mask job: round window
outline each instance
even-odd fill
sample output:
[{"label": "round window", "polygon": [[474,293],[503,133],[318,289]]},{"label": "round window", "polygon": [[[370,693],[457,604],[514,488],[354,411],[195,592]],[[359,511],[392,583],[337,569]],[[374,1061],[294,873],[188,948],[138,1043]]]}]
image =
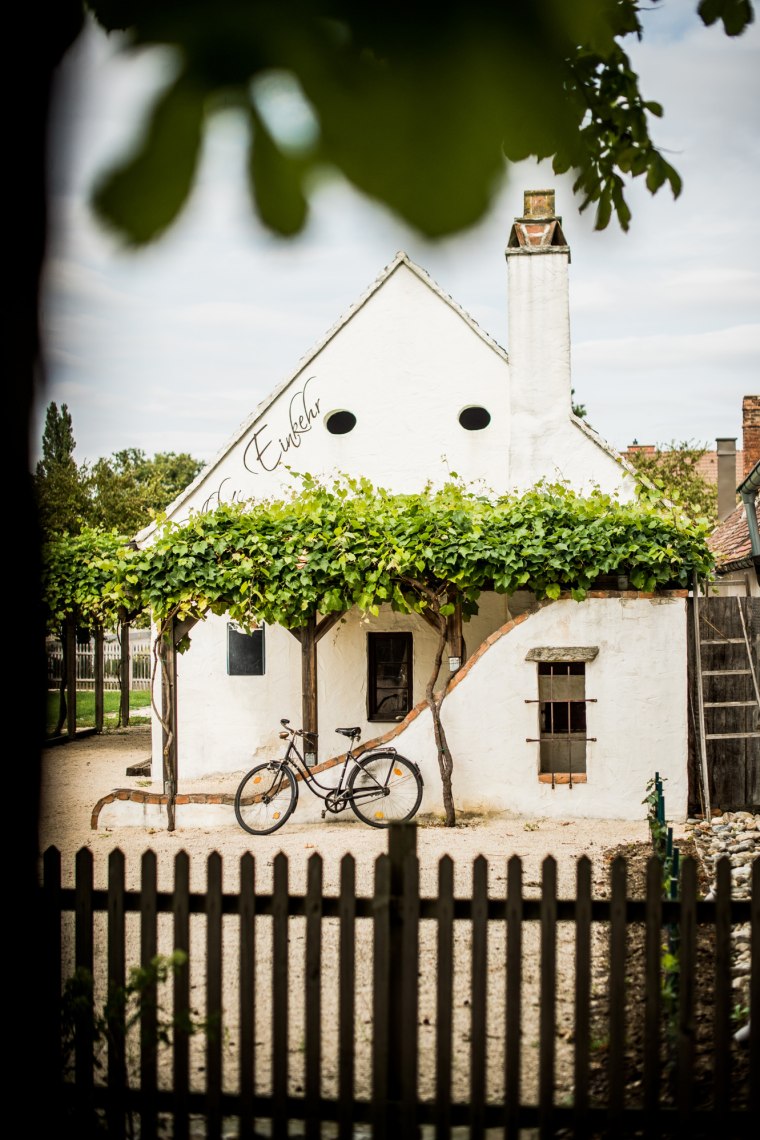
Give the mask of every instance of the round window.
[{"label": "round window", "polygon": [[356,418],[354,414],[346,410],[341,410],[330,413],[326,418],[325,425],[330,433],[335,435],[346,434],[352,430],[356,424]]},{"label": "round window", "polygon": [[478,406],[471,406],[463,409],[459,416],[459,423],[465,430],[472,431],[483,430],[490,422],[491,418],[490,414],[485,408]]}]

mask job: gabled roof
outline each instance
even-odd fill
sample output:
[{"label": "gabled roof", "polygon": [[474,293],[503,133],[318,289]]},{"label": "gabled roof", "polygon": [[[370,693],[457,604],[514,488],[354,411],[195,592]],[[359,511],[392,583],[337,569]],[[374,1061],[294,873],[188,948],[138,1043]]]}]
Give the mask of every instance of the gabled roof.
[{"label": "gabled roof", "polygon": [[[480,327],[476,321],[419,266],[402,249],[380,273],[371,285],[310,351],[301,358],[294,369],[254,410],[196,477],[166,509],[166,515],[171,516],[192,494],[208,474],[249,430],[286,388],[362,309],[400,267],[404,266],[429,288],[466,323],[487,346],[508,363],[508,355],[505,349]],[[135,537],[138,542],[144,541],[155,529],[154,524],[150,524]]]}]

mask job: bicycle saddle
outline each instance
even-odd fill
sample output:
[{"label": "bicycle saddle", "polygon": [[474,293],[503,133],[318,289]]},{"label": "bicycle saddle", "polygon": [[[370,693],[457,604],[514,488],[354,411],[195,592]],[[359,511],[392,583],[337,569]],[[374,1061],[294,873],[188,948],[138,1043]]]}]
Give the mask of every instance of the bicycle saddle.
[{"label": "bicycle saddle", "polygon": [[351,738],[359,736],[361,731],[360,727],[348,727],[344,728],[335,728],[335,732]]}]

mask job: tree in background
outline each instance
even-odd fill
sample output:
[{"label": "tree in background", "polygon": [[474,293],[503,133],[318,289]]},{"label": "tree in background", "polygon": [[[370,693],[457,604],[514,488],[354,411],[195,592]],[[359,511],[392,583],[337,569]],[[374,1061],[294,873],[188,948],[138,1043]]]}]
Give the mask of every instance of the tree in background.
[{"label": "tree in background", "polygon": [[78,534],[87,515],[89,502],[86,484],[86,471],[78,467],[74,458],[75,442],[71,415],[66,404],[62,404],[60,408],[53,402],[48,405],[42,440],[42,459],[37,463],[34,481],[40,524],[45,535],[64,534]]},{"label": "tree in background", "polygon": [[673,440],[670,444],[658,446],[653,450],[638,449],[634,446],[627,451],[627,458],[641,475],[645,476],[666,498],[680,505],[688,516],[695,520],[704,518],[717,523],[717,488],[701,475],[698,468],[699,462],[708,450],[707,446],[688,441],[678,443]]},{"label": "tree in background", "polygon": [[37,466],[34,480],[41,526],[45,538],[66,534],[73,536],[90,527],[133,535],[147,525],[177,497],[202,469],[203,463],[187,453],[161,452],[150,458],[140,449],[126,449],[97,460],[91,467],[85,463],[78,465],[73,457],[76,445],[71,415],[65,403],[60,408],[53,402],[48,406],[42,443],[43,455]]},{"label": "tree in background", "polygon": [[89,476],[90,511],[88,515],[93,526],[109,529],[116,528],[122,533],[134,534],[150,523],[156,514],[165,509],[198,474],[204,464],[187,453],[161,452],[150,458],[140,449],[126,449],[115,453],[109,458],[101,458],[93,466]]}]

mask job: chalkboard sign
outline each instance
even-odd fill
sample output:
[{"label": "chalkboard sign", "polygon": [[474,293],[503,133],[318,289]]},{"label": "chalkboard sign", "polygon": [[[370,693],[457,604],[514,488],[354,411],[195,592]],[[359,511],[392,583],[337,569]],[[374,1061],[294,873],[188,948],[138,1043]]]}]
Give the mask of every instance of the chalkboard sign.
[{"label": "chalkboard sign", "polygon": [[264,640],[264,627],[260,628],[250,633],[242,631],[233,624],[228,624],[227,653],[227,669],[228,675],[263,675],[265,671]]}]

